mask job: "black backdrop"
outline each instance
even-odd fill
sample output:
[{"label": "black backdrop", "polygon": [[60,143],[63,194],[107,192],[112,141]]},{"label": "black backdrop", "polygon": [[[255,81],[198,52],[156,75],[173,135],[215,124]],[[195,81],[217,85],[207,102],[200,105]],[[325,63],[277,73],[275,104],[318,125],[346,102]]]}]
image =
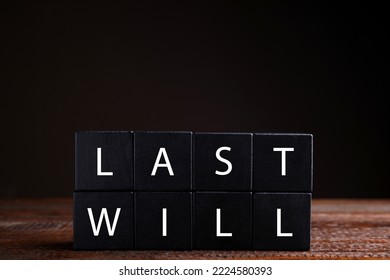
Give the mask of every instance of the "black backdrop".
[{"label": "black backdrop", "polygon": [[369,7],[345,2],[343,6],[317,3],[309,6],[287,6],[274,3],[248,4],[243,1],[227,1],[222,4],[167,4],[164,0],[159,4],[135,5],[132,0],[127,5],[104,4],[38,4],[32,1],[26,3],[14,2],[1,8],[1,63],[3,70],[1,88],[2,149],[1,154],[2,169],[0,192],[1,197],[27,197],[70,196],[74,186],[74,132],[78,130],[170,130],[268,132],[302,132],[314,134],[315,156],[314,197],[390,197],[388,169],[388,106],[380,97],[385,93],[386,71],[385,55],[388,51],[387,9],[371,3]]}]

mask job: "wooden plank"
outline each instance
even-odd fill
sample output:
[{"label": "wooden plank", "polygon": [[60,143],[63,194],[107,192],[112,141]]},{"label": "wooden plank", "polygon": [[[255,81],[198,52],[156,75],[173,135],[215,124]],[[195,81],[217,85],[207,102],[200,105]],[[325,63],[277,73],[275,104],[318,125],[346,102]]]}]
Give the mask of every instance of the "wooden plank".
[{"label": "wooden plank", "polygon": [[312,215],[312,237],[311,250],[306,252],[254,251],[73,251],[72,246],[72,199],[33,199],[7,200],[1,199],[0,204],[0,259],[390,259],[390,200],[313,200]]}]

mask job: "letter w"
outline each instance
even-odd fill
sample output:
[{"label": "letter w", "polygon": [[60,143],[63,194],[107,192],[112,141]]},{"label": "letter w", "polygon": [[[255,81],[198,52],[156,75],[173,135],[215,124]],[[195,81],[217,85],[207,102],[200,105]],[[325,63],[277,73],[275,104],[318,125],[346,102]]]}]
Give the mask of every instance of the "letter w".
[{"label": "letter w", "polygon": [[106,208],[102,208],[99,219],[97,227],[96,226],[92,210],[91,208],[87,208],[94,236],[99,236],[101,225],[104,217],[108,231],[109,236],[113,236],[114,234],[117,223],[121,209],[122,208],[117,208],[116,213],[114,219],[113,225],[111,226]]}]

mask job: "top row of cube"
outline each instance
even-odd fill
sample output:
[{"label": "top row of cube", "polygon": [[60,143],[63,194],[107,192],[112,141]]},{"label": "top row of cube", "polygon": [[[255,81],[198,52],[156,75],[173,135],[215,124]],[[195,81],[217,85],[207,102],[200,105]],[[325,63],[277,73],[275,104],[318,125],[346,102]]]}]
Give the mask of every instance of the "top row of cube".
[{"label": "top row of cube", "polygon": [[312,192],[312,134],[228,133],[157,132],[138,132],[124,131],[110,132],[76,132],[76,174],[75,190],[80,191],[115,191],[119,190],[142,191],[189,191],[193,190],[212,191],[237,191]]}]

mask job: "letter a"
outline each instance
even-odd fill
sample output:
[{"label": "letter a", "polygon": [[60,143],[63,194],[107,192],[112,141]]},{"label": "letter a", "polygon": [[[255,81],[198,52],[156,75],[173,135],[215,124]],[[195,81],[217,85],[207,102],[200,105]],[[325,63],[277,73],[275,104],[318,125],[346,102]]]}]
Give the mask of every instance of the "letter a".
[{"label": "letter a", "polygon": [[[174,176],[174,173],[172,168],[167,154],[166,149],[162,147],[160,149],[158,154],[152,171],[151,176],[155,176],[157,171],[157,168],[161,167],[165,167],[168,168],[168,169],[170,176]],[[166,163],[160,163],[161,155],[163,155],[165,162]]]}]

